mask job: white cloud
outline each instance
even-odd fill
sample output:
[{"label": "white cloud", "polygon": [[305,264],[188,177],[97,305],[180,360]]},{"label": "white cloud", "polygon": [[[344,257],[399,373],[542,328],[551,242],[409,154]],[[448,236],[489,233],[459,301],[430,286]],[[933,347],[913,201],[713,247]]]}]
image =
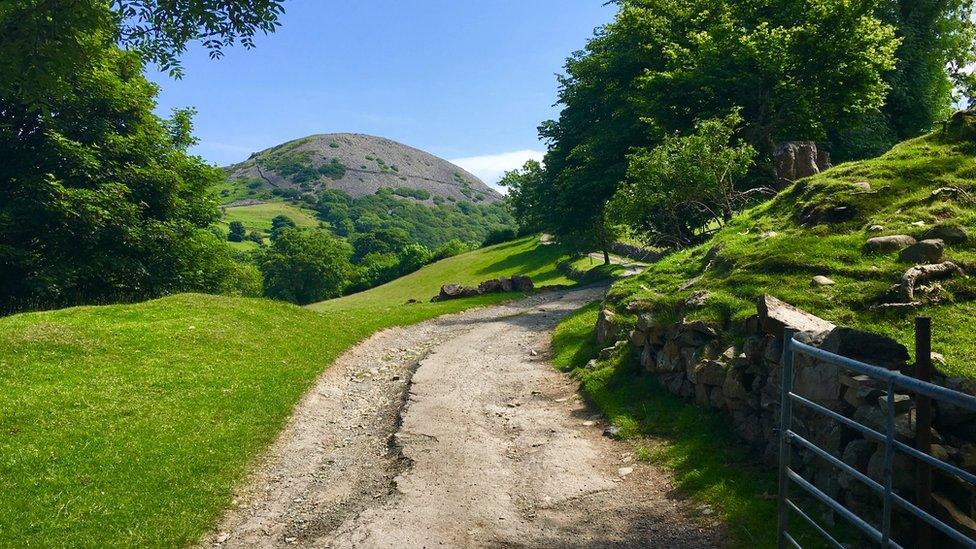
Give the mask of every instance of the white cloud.
[{"label": "white cloud", "polygon": [[450,161],[475,175],[493,187],[503,192],[505,190],[496,185],[506,171],[522,167],[527,160],[533,160],[542,161],[545,153],[541,151],[527,149],[516,151],[454,159]]}]

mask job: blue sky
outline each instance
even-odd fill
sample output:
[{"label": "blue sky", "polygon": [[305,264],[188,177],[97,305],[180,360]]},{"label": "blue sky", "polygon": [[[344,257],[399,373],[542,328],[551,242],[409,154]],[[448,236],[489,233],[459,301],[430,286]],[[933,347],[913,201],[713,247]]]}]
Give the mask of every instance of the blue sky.
[{"label": "blue sky", "polygon": [[535,130],[541,121],[555,117],[556,75],[570,53],[583,47],[595,28],[611,20],[615,9],[600,0],[287,0],[281,29],[273,35],[259,37],[255,50],[234,47],[221,61],[210,61],[203,50],[195,47],[183,57],[186,74],[181,81],[150,71],[150,78],[162,86],[158,111],[166,115],[172,107],[195,106],[198,110],[195,132],[201,143],[192,151],[221,166],[245,159],[250,153],[312,133],[353,132],[388,137],[454,161],[490,182],[544,150]]}]

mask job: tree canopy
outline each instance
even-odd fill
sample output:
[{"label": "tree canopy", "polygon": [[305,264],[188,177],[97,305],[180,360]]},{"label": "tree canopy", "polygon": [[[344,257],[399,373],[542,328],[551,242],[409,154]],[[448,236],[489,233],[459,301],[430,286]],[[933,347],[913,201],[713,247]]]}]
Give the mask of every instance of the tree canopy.
[{"label": "tree canopy", "polygon": [[70,2],[10,0],[0,3],[0,159],[0,312],[71,304],[147,298],[173,292],[252,293],[255,269],[237,263],[226,245],[208,229],[217,218],[216,200],[209,190],[224,174],[185,151],[192,143],[192,109],[177,110],[169,120],[154,115],[157,88],[143,77],[144,60],[154,61],[178,73],[178,56],[190,41],[199,40],[216,55],[236,40],[250,47],[255,32],[274,30],[281,2],[261,0],[193,0],[178,3],[149,0],[78,0]]},{"label": "tree canopy", "polygon": [[542,123],[538,132],[549,144],[541,176],[528,169],[510,175],[511,205],[521,224],[541,226],[568,242],[592,241],[606,248],[615,229],[606,216],[605,206],[623,182],[648,166],[648,153],[667,141],[670,148],[679,143],[670,136],[693,134],[700,121],[723,118],[736,111],[742,117],[735,134],[757,151],[756,162],[745,179],[746,186],[761,187],[771,171],[771,153],[777,142],[808,139],[823,143],[841,159],[878,152],[897,141],[929,129],[951,105],[953,84],[965,90],[973,78],[959,68],[973,60],[972,5],[961,0],[894,1],[790,0],[618,0],[619,10],[614,21],[599,29],[583,50],[570,55],[559,81],[560,118]]},{"label": "tree canopy", "polygon": [[215,58],[222,56],[224,49],[236,43],[252,48],[256,34],[274,32],[279,24],[278,20],[283,11],[282,0],[186,0],[179,2],[156,0],[81,0],[54,2],[42,0],[5,0],[0,6],[0,94],[18,96],[28,105],[52,109],[51,96],[71,92],[62,75],[86,72],[88,67],[97,63],[106,45],[115,44],[137,52],[144,61],[154,63],[177,77],[182,75],[180,56],[191,42],[199,42]]}]

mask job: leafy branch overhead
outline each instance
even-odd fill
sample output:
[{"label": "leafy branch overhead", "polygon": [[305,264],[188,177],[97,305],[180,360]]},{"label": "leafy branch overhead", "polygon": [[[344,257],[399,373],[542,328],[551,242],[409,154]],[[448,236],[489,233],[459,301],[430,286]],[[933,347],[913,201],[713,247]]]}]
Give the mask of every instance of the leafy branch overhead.
[{"label": "leafy branch overhead", "polygon": [[254,48],[256,33],[273,34],[280,24],[279,16],[284,13],[283,0],[190,0],[178,2],[163,0],[112,0],[111,6],[118,25],[117,37],[121,43],[140,52],[146,60],[155,63],[175,77],[183,76],[179,58],[185,51],[190,42],[199,41],[208,51],[211,59],[218,59],[224,55],[224,49],[238,42],[247,49]]},{"label": "leafy branch overhead", "polygon": [[252,49],[257,34],[274,32],[284,11],[282,0],[113,0],[79,0],[71,2],[36,0],[5,0],[0,7],[0,96],[15,97],[35,110],[53,108],[60,97],[69,92],[65,75],[82,73],[96,66],[105,48],[118,47],[135,51],[144,61],[154,63],[175,77],[183,75],[180,57],[191,43],[198,42],[216,59],[222,56],[226,48],[236,44]]}]

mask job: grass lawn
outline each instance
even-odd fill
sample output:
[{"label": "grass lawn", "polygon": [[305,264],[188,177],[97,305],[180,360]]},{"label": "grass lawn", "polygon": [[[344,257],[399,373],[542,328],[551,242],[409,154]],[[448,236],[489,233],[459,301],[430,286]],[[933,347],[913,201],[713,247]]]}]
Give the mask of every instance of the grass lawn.
[{"label": "grass lawn", "polygon": [[[471,252],[433,264],[407,277],[365,292],[306,308],[263,300],[180,294],[140,304],[73,308],[49,312],[22,314],[0,319],[0,440],[0,545],[79,547],[180,546],[192,543],[218,518],[250,464],[276,436],[298,399],[340,353],[376,330],[509,299],[517,294],[498,294],[432,304],[426,301],[446,282],[470,283],[513,273],[530,274],[538,285],[571,283],[555,270],[556,261],[566,256],[559,247],[539,245],[537,238],[527,238]],[[423,303],[406,305],[409,297]]]},{"label": "grass lawn", "polygon": [[279,215],[286,215],[294,221],[297,226],[313,228],[319,226],[320,222],[312,211],[300,208],[284,201],[273,201],[265,203],[247,206],[239,206],[224,209],[224,214],[219,222],[220,226],[226,231],[231,221],[241,221],[248,232],[253,231],[264,234],[270,232],[272,219]]},{"label": "grass lawn", "polygon": [[[733,546],[747,548],[776,547],[776,470],[760,465],[736,437],[729,419],[681,400],[650,377],[635,375],[634,357],[626,353],[601,361],[592,369],[583,368],[600,350],[593,331],[600,304],[594,303],[565,318],[555,330],[552,342],[554,363],[560,370],[571,373],[580,380],[584,395],[620,430],[620,437],[627,438],[647,436],[654,438],[654,442],[638,449],[638,458],[664,467],[672,472],[680,491],[694,500],[712,506],[727,525]],[[805,546],[816,547],[820,543],[794,519],[791,530]]]}]

